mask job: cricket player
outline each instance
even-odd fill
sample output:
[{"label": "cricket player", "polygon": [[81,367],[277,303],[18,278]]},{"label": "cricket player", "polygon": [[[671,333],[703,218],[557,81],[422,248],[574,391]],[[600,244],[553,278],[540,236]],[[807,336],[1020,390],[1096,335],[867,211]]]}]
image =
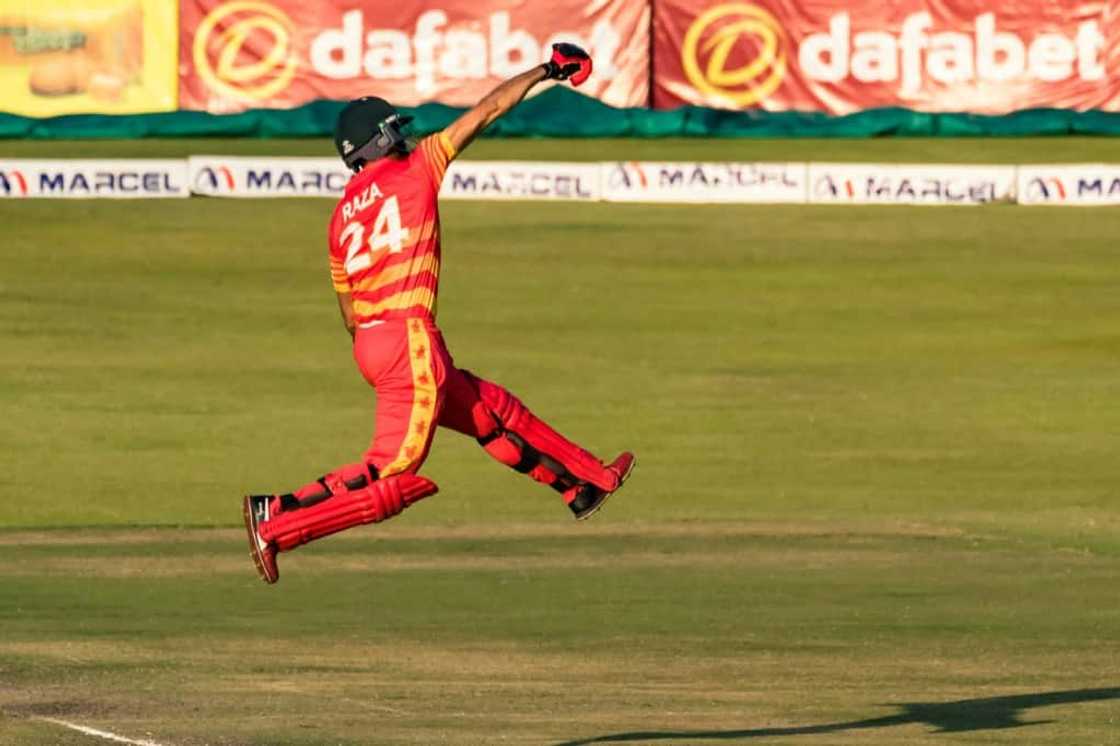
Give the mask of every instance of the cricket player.
[{"label": "cricket player", "polygon": [[437,196],[448,165],[479,133],[522,100],[535,85],[551,78],[579,85],[591,74],[592,60],[576,45],[557,44],[549,61],[502,83],[449,127],[412,145],[400,130],[409,121],[384,100],[371,96],[350,102],[340,113],[335,132],[335,147],[353,173],[329,225],[329,265],[342,319],[353,340],[353,353],[360,372],[376,392],[375,434],[361,462],[341,467],[289,494],[245,496],[242,507],[252,556],[261,578],[268,584],[278,581],[277,554],[357,525],[383,521],[437,491],[437,485],[417,473],[427,456],[437,424],[473,437],[496,460],[559,492],[577,520],[589,517],[625,482],[634,464],[634,455],[625,452],[608,465],[547,426],[506,389],[455,366],[434,318],[442,251]]}]

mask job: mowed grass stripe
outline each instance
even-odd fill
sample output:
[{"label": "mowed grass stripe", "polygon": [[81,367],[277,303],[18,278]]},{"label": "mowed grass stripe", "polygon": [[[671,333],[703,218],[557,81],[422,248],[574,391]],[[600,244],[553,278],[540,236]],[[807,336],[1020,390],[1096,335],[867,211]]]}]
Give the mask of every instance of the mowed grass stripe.
[{"label": "mowed grass stripe", "polygon": [[[18,557],[18,548],[6,547],[2,554],[7,627],[12,639],[43,634],[55,623],[63,630],[83,629],[89,613],[105,614],[139,635],[169,633],[185,623],[175,617],[201,604],[207,617],[218,620],[223,594],[233,594],[246,618],[233,609],[210,633],[245,634],[240,625],[267,607],[299,616],[321,616],[328,636],[335,623],[356,624],[367,612],[371,621],[397,618],[406,637],[410,614],[423,615],[426,603],[447,610],[469,625],[468,639],[487,640],[488,632],[470,623],[471,616],[520,618],[522,634],[539,637],[538,623],[561,635],[556,644],[586,632],[556,627],[559,620],[539,616],[542,607],[554,610],[566,599],[618,614],[630,610],[635,619],[617,619],[614,624],[641,623],[657,635],[692,634],[674,626],[691,618],[707,618],[718,630],[778,619],[782,614],[808,622],[817,609],[848,617],[851,595],[868,605],[862,623],[887,625],[896,635],[915,635],[927,624],[954,634],[976,621],[953,616],[981,598],[989,602],[977,616],[986,619],[985,637],[1034,637],[1030,624],[1016,630],[1016,614],[1026,614],[1034,625],[1061,627],[1062,619],[1034,615],[1067,597],[1086,607],[1079,622],[1106,624],[1097,633],[1105,636],[1120,613],[1106,604],[1091,608],[1085,589],[1105,589],[1117,569],[1118,558],[1071,552],[1041,553],[978,539],[815,538],[713,542],[700,537],[663,543],[636,535],[597,543],[559,542],[538,545],[489,540],[467,544],[433,541],[399,542],[389,547],[351,542],[344,548],[328,542],[282,557],[283,586],[273,590],[258,585],[238,542],[199,545],[183,554],[90,552],[88,546],[39,548],[28,557]],[[277,618],[255,629],[261,635],[284,633]],[[75,617],[49,618],[75,603],[87,611]],[[315,609],[298,610],[308,592],[315,598]],[[984,567],[984,574],[961,573],[961,568]],[[1072,572],[1078,584],[1067,587]],[[38,606],[46,615],[28,613]]]},{"label": "mowed grass stripe", "polygon": [[[378,538],[373,530],[357,531],[284,557],[284,565],[296,571],[387,573],[406,571],[497,571],[555,570],[592,571],[608,562],[612,569],[735,565],[825,567],[842,557],[846,562],[894,564],[905,561],[907,550],[898,547],[899,539],[946,539],[945,533],[852,534],[807,532],[788,526],[789,534],[770,535],[748,525],[735,532],[732,526],[718,525],[706,532],[698,525],[683,531],[638,530],[585,532],[531,531],[528,537],[510,533],[499,538],[486,531],[465,538],[461,530],[437,539],[438,532],[424,531],[425,538],[391,536]],[[248,575],[247,553],[242,551],[240,531],[148,531],[146,543],[116,532],[108,533],[99,544],[89,535],[68,542],[62,532],[54,532],[46,542],[43,534],[29,533],[29,543],[18,542],[19,532],[0,542],[0,577],[31,577],[56,574],[83,577],[187,577],[218,574]],[[961,553],[975,547],[980,537],[959,537],[950,543]]]},{"label": "mowed grass stripe", "polygon": [[[866,519],[827,522],[810,520],[782,523],[770,521],[732,522],[706,521],[680,522],[658,522],[643,520],[610,523],[605,521],[573,523],[570,519],[549,523],[504,523],[499,524],[407,522],[403,519],[378,526],[371,526],[333,536],[329,546],[341,546],[351,543],[433,540],[447,545],[456,541],[468,542],[481,540],[508,541],[562,540],[566,541],[597,540],[608,537],[659,539],[682,539],[733,540],[749,538],[882,538],[895,537],[928,538],[962,536],[962,530],[936,525],[913,522]],[[90,547],[113,547],[120,550],[130,545],[160,545],[172,547],[200,542],[231,541],[240,531],[224,528],[186,528],[152,527],[120,528],[91,526],[82,528],[22,529],[0,530],[0,546],[18,546],[24,549],[37,546]]]}]

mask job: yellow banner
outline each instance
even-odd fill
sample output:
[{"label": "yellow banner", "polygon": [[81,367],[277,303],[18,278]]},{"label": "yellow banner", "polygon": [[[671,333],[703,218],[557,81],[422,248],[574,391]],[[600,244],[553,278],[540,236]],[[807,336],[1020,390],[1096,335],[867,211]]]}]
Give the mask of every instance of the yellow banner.
[{"label": "yellow banner", "polygon": [[176,110],[178,103],[178,1],[169,0],[0,0],[0,110],[25,116],[42,117],[81,113],[126,114]]}]

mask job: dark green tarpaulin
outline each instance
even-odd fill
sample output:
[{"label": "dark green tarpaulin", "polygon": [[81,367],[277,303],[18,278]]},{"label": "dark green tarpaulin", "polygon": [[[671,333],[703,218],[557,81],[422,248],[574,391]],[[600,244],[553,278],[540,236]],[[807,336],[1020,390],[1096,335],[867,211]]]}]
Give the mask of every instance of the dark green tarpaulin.
[{"label": "dark green tarpaulin", "polygon": [[[502,137],[787,137],[972,136],[1105,135],[1120,134],[1120,114],[1095,111],[1080,112],[1058,109],[1025,110],[997,117],[962,113],[924,113],[898,108],[875,109],[838,117],[818,113],[750,111],[736,112],[689,106],[663,112],[642,108],[616,109],[565,88],[556,87],[522,103],[488,130],[488,135]],[[309,137],[330,134],[342,102],[318,101],[289,110],[259,109],[224,116],[192,111],[121,116],[107,115],[76,115],[36,119],[0,113],[0,138],[75,139],[85,138],[200,137]],[[461,110],[437,103],[403,110],[417,118],[414,127],[419,132],[435,131],[449,124]]]}]

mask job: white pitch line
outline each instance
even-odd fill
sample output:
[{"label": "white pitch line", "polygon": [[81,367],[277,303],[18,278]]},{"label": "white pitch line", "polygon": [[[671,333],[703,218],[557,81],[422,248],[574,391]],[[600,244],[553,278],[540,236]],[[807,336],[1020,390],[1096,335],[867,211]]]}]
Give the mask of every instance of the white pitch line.
[{"label": "white pitch line", "polygon": [[162,744],[148,740],[136,740],[121,736],[108,732],[53,718],[43,717],[37,717],[33,719],[58,725],[88,735],[120,743],[131,744],[134,746],[165,746]]}]

